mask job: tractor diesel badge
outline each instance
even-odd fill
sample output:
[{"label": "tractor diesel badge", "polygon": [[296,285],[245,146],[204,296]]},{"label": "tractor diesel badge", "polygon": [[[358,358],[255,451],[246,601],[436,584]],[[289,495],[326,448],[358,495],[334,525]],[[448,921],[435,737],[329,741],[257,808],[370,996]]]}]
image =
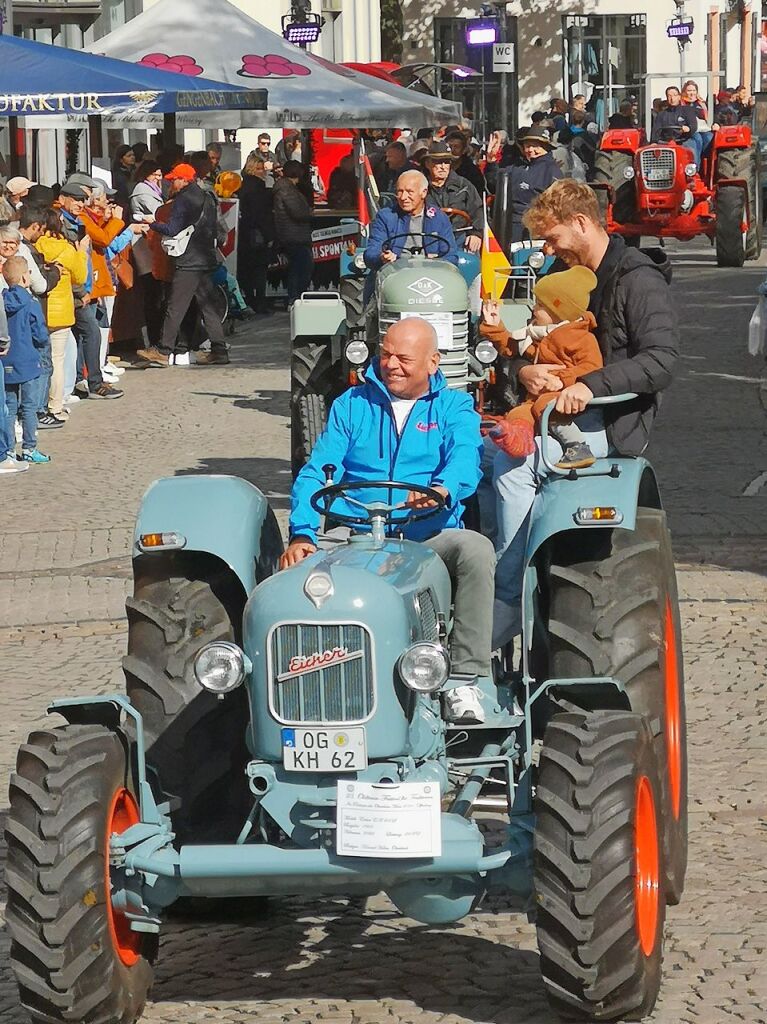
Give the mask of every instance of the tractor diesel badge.
[{"label": "tractor diesel badge", "polygon": [[422,277],[407,286],[408,289],[416,293],[422,298],[426,299],[431,297],[441,290],[443,286],[429,277]]},{"label": "tractor diesel badge", "polygon": [[316,652],[306,655],[296,655],[291,658],[288,664],[288,670],[277,677],[279,683],[294,677],[334,665],[343,663],[361,658],[364,652],[360,650],[349,652],[347,648],[338,646],[321,652]]}]

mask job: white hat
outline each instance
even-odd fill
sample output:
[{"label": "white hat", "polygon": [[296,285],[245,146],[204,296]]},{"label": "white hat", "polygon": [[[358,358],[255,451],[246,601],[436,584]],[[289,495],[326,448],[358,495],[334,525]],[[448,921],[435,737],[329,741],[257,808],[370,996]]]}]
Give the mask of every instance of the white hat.
[{"label": "white hat", "polygon": [[26,190],[28,190],[39,183],[23,176],[16,176],[8,180],[5,187],[7,192],[13,195],[17,195]]}]

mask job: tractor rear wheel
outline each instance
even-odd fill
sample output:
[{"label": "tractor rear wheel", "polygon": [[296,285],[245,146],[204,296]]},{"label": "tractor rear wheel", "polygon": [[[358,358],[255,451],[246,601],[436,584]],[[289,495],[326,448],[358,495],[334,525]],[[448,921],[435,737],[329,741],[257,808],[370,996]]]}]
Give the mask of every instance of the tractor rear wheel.
[{"label": "tractor rear wheel", "polygon": [[721,267],[742,267],[746,258],[746,240],[743,226],[745,215],[745,205],[744,194],[740,186],[723,186],[717,191],[716,204],[716,232],[715,237],[717,265]]},{"label": "tractor rear wheel", "polygon": [[132,789],[127,746],[119,735],[102,726],[78,725],[32,733],[20,748],[10,786],[10,808],[6,833],[8,840],[7,880],[8,888],[7,924],[12,939],[10,957],[23,1005],[34,1022],[117,1022],[131,1024],[141,1016],[153,979],[152,963],[157,953],[157,937],[131,931],[127,919],[112,907],[109,868],[109,836],[122,832],[140,819]]},{"label": "tractor rear wheel", "polygon": [[316,422],[321,406],[325,416],[330,403],[343,385],[338,378],[341,372],[340,367],[333,364],[330,339],[302,337],[294,340],[291,358],[291,463],[294,478],[307,460],[319,433],[308,435],[309,421]]},{"label": "tractor rear wheel", "polygon": [[[618,151],[596,150],[593,182],[607,185],[612,189],[614,198],[612,211],[613,219],[619,223],[627,223],[633,220],[636,208],[635,184],[633,178],[627,178],[624,172],[633,167],[633,158],[631,154]],[[608,195],[604,188],[595,189],[600,209],[606,222],[608,207]]]},{"label": "tractor rear wheel", "polygon": [[[716,168],[716,180],[733,179],[746,180],[749,209],[752,213],[749,222],[745,242],[744,260],[757,259],[761,253],[763,230],[763,218],[761,184],[761,156],[758,144],[750,148],[726,149],[718,152]],[[727,251],[731,249],[735,260],[740,258],[738,242],[733,228],[728,230],[724,244]],[[717,256],[719,256],[719,210],[722,192],[741,191],[734,186],[724,186],[719,192],[717,203]],[[740,210],[741,223],[745,216],[734,195],[725,200],[725,206],[729,205],[735,211]],[[722,266],[742,266],[743,260],[739,262],[718,263]],[[731,217],[735,218],[737,214],[733,212]]]},{"label": "tractor rear wheel", "polygon": [[225,599],[226,580],[182,578],[138,581],[134,595],[126,600],[129,629],[127,655],[123,660],[128,697],[143,717],[148,765],[158,776],[161,792],[171,799],[171,818],[179,842],[235,839],[249,810],[248,790],[244,771],[248,758],[245,737],[248,715],[247,695],[241,686],[222,701],[199,685],[192,670],[195,657],[204,644],[214,641],[234,641],[237,634]]},{"label": "tractor rear wheel", "polygon": [[555,678],[610,676],[622,682],[632,712],[642,714],[653,727],[658,762],[661,768],[663,805],[664,887],[668,903],[677,904],[683,892],[687,861],[687,772],[686,723],[681,633],[676,578],[670,537],[664,511],[639,507],[634,531],[615,529],[580,535],[576,546],[568,534],[553,551],[549,574],[549,615],[550,677]]},{"label": "tractor rear wheel", "polygon": [[544,985],[552,1007],[564,1017],[589,1020],[640,1020],[652,1011],[660,988],[664,921],[661,780],[652,733],[644,716],[620,711],[599,711],[588,713],[554,715],[546,729],[541,750],[535,801],[534,886],[537,904],[536,925]]},{"label": "tractor rear wheel", "polygon": [[365,277],[345,277],[340,281],[339,293],[346,309],[346,323],[350,333],[354,331],[363,330],[366,322],[364,297]]}]

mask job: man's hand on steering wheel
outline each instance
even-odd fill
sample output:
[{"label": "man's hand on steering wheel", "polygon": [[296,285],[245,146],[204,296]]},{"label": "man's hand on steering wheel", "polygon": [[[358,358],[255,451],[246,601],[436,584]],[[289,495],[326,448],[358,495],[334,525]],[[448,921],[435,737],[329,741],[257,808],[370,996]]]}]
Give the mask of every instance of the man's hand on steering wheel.
[{"label": "man's hand on steering wheel", "polygon": [[465,245],[466,250],[471,253],[479,253],[482,247],[482,238],[477,235],[473,234],[468,236]]},{"label": "man's hand on steering wheel", "polygon": [[[439,502],[418,491],[409,491],[406,499],[404,503],[405,507],[415,510],[426,509],[436,507]],[[449,493],[446,488],[439,485],[433,485],[432,489],[442,495],[447,504],[449,501]]]},{"label": "man's hand on steering wheel", "polygon": [[279,565],[279,569],[283,570],[297,565],[307,557],[315,553],[317,549],[315,545],[304,537],[298,537],[291,541],[284,553],[280,556]]},{"label": "man's hand on steering wheel", "polygon": [[396,253],[395,253],[390,249],[388,249],[381,252],[381,259],[383,263],[390,263],[394,262],[398,258]]}]

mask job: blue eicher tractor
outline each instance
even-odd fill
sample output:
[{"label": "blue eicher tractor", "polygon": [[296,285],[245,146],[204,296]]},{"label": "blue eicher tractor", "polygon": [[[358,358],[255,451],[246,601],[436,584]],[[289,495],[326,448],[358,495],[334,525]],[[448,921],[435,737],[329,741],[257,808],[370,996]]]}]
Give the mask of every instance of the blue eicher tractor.
[{"label": "blue eicher tractor", "polygon": [[[685,874],[687,808],[685,716],[678,602],[670,539],[652,467],[643,459],[607,458],[582,471],[560,472],[544,448],[550,472],[537,497],[529,530],[524,581],[521,672],[509,672],[500,658],[483,725],[457,726],[446,723],[441,697],[450,686],[451,586],[445,565],[427,546],[386,535],[411,482],[334,483],[335,467],[313,499],[320,512],[351,491],[358,511],[348,541],[329,541],[294,569],[275,571],[283,546],[273,513],[258,488],[230,476],[161,479],[145,494],[133,548],[135,585],[128,607],[127,694],[58,700],[48,709],[66,722],[31,734],[20,750],[10,789],[7,883],[11,959],[23,1004],[34,1022],[132,1023],[141,1015],[150,989],[164,911],[181,898],[237,898],[286,894],[359,897],[384,891],[403,915],[428,924],[454,922],[496,896],[496,913],[527,913],[537,928],[542,976],[551,1005],[566,1018],[638,1021],[652,1010],[659,992],[666,904],[679,902]],[[481,828],[486,811],[504,822],[503,834]]]}]

